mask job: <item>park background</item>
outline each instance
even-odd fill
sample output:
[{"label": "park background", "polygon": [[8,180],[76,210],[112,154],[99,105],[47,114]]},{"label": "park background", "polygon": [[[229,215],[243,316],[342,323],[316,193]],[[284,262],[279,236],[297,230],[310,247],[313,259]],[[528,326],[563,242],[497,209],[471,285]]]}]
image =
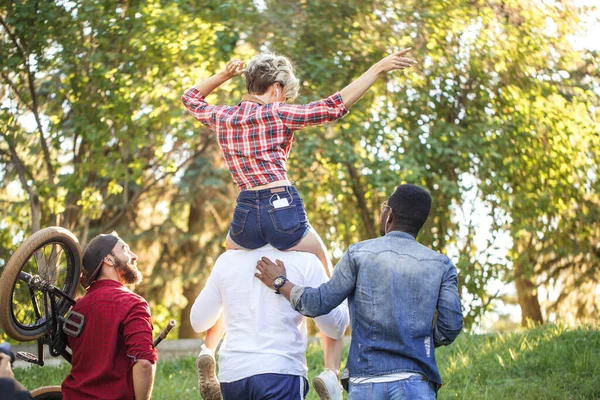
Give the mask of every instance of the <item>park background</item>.
[{"label": "park background", "polygon": [[[223,248],[237,192],[224,165],[213,133],[186,113],[179,98],[185,89],[221,70],[230,58],[248,59],[264,50],[291,57],[302,83],[299,102],[310,102],[338,91],[387,54],[408,46],[419,64],[409,70],[385,75],[339,123],[297,131],[288,171],[304,199],[312,226],[319,232],[336,260],[351,243],[378,236],[379,207],[398,184],[407,182],[427,187],[433,198],[433,211],[418,240],[450,257],[458,267],[460,291],[465,317],[465,334],[454,349],[442,350],[443,377],[454,376],[450,369],[469,364],[445,393],[470,398],[464,382],[490,387],[496,378],[513,389],[529,384],[501,374],[512,361],[520,374],[539,373],[539,391],[557,384],[535,357],[541,357],[554,369],[561,363],[559,398],[600,398],[598,319],[600,304],[600,129],[598,125],[600,28],[595,0],[457,0],[357,1],[145,0],[27,1],[3,0],[0,9],[0,271],[20,243],[35,230],[57,224],[74,232],[83,247],[94,235],[116,230],[138,255],[145,281],[134,290],[150,301],[157,330],[173,317],[180,322],[173,338],[197,338],[188,321],[190,308]],[[207,98],[212,103],[237,104],[244,92],[244,79],[238,76]],[[516,362],[521,353],[528,357],[532,373]],[[488,361],[490,381],[482,378]],[[553,352],[531,343],[545,343]]]}]

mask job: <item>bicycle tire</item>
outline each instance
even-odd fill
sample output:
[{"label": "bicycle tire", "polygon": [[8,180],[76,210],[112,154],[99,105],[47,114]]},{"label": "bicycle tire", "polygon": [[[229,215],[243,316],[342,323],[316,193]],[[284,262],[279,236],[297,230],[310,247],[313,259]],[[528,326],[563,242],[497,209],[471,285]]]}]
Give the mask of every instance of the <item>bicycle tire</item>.
[{"label": "bicycle tire", "polygon": [[35,389],[30,392],[33,399],[36,400],[62,400],[63,397],[60,386],[45,386],[47,387],[42,387]]},{"label": "bicycle tire", "polygon": [[[16,320],[13,309],[13,297],[19,274],[34,256],[37,264],[40,250],[44,258],[43,250],[47,244],[58,244],[64,252],[67,263],[66,274],[61,290],[72,298],[79,281],[81,268],[82,254],[81,248],[77,239],[70,231],[60,227],[48,227],[37,232],[28,238],[19,246],[6,265],[0,279],[0,325],[8,336],[18,341],[28,341],[35,340],[44,335],[47,322],[40,320],[39,326],[35,324],[30,327],[22,325]],[[64,315],[70,306],[66,299],[60,298],[57,302],[57,308],[59,315]],[[34,294],[30,293],[32,298]]]}]

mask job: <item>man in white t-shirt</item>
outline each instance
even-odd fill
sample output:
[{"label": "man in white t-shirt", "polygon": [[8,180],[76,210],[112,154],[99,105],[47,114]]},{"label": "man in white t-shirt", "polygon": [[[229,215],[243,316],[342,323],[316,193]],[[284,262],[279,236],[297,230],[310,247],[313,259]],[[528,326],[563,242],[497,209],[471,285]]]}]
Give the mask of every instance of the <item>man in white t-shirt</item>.
[{"label": "man in white t-shirt", "polygon": [[[284,297],[268,288],[255,278],[257,261],[264,257],[284,261],[288,278],[305,286],[318,286],[328,280],[323,265],[314,254],[301,252],[283,252],[267,245],[255,250],[229,250],[218,258],[205,286],[193,305],[190,316],[192,327],[197,332],[204,332],[215,324],[222,311],[225,317],[226,338],[220,350],[218,378],[224,400],[251,400],[264,398],[286,400],[304,399],[308,391],[307,368],[305,353],[307,342],[306,318],[295,311]],[[341,338],[349,323],[348,306],[344,303],[327,314],[314,319],[322,333],[332,338]]]}]

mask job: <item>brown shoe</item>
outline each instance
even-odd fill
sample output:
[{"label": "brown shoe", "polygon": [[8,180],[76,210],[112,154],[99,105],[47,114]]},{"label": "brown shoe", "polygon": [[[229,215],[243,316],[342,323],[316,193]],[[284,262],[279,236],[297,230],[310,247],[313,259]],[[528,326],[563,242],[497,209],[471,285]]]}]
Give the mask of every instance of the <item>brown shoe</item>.
[{"label": "brown shoe", "polygon": [[200,394],[203,400],[222,400],[219,382],[215,373],[215,364],[214,353],[209,349],[203,346],[202,350],[198,356],[196,362],[198,377],[198,385]]}]

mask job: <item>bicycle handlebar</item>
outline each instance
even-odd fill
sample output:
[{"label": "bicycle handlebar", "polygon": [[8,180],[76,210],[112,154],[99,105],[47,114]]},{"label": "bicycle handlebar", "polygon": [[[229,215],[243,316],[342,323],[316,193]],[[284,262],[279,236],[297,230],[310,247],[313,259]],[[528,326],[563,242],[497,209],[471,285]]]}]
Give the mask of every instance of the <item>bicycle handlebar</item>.
[{"label": "bicycle handlebar", "polygon": [[155,340],[154,343],[154,347],[155,347],[164,339],[165,339],[170,332],[176,325],[176,321],[172,319]]}]

